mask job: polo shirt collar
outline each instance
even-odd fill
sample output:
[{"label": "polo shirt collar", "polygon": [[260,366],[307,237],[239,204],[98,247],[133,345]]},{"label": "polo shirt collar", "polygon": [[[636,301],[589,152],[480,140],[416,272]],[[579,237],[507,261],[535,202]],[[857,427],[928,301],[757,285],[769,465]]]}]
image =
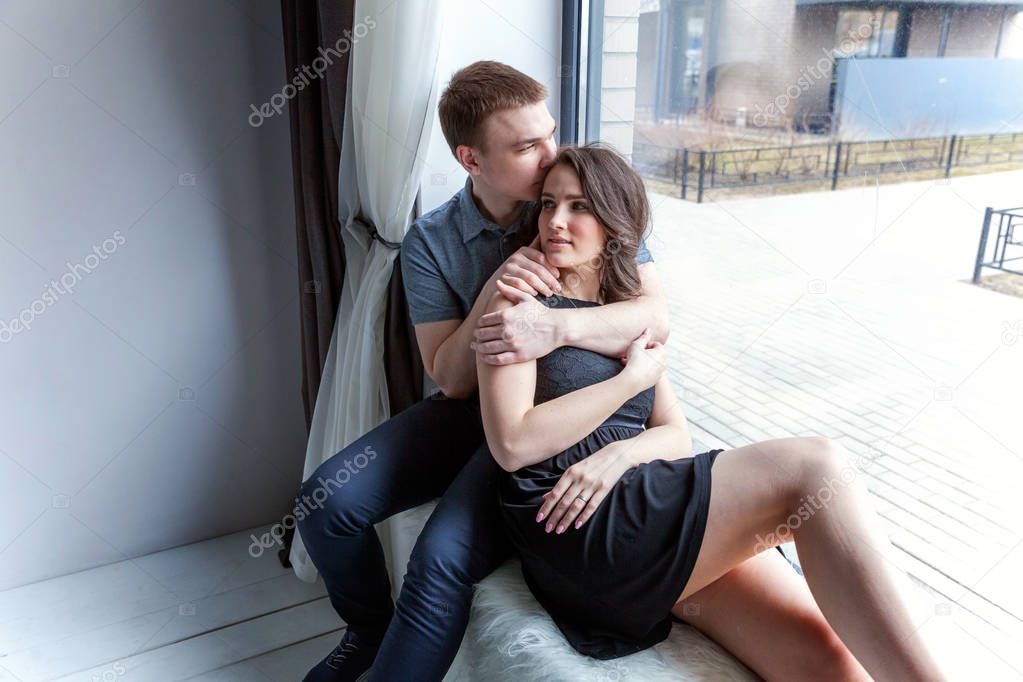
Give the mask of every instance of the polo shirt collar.
[{"label": "polo shirt collar", "polygon": [[[458,221],[458,226],[461,233],[463,243],[467,243],[477,236],[485,229],[501,234],[506,233],[505,229],[482,216],[472,197],[472,178],[468,175],[464,186],[458,195],[465,219]],[[532,202],[527,202],[518,218],[507,230],[507,234],[515,233],[521,228],[523,219],[527,215]]]}]

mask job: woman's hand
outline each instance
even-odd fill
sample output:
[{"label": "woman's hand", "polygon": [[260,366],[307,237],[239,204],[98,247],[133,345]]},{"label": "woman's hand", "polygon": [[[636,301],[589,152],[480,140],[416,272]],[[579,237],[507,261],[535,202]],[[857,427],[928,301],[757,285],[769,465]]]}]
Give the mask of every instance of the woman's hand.
[{"label": "woman's hand", "polygon": [[531,296],[541,293],[549,297],[562,291],[562,286],[558,280],[560,270],[549,263],[540,248],[540,238],[538,234],[529,246],[521,247],[499,266],[492,278],[495,283],[499,282],[515,288]]},{"label": "woman's hand", "polygon": [[632,379],[641,391],[656,385],[665,371],[665,353],[663,345],[659,342],[650,342],[650,331],[648,327],[630,344],[626,356],[621,360],[627,365],[621,373]]},{"label": "woman's hand", "polygon": [[589,519],[624,473],[634,465],[619,441],[608,445],[568,468],[552,490],[544,495],[545,499],[536,518],[537,523],[549,518],[545,529],[548,534],[555,529],[559,535],[572,524],[578,529]]}]

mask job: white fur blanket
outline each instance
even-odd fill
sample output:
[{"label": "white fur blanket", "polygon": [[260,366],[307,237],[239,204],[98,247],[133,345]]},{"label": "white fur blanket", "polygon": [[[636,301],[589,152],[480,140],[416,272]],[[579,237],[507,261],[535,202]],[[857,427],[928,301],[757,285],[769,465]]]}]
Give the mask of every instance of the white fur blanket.
[{"label": "white fur blanket", "polygon": [[[760,679],[729,653],[691,626],[676,622],[668,639],[656,646],[623,658],[601,661],[580,654],[571,647],[547,613],[535,599],[523,580],[519,561],[513,558],[477,585],[468,630],[444,682],[499,682],[516,679],[544,682],[576,682],[593,680],[603,682],[716,681],[747,681]],[[435,504],[431,502],[398,515],[390,529],[394,536],[392,546],[399,548],[392,557],[395,566],[405,567],[412,547]]]},{"label": "white fur blanket", "polygon": [[573,650],[544,609],[538,604],[521,577],[518,559],[507,562],[477,586],[468,630],[452,667],[445,678],[446,682],[465,682],[509,680],[528,680],[540,682],[572,682],[588,680],[612,682],[648,682],[689,680],[739,681],[760,679],[730,654],[691,626],[676,622],[668,639],[652,648],[618,659],[602,661],[585,656]]}]

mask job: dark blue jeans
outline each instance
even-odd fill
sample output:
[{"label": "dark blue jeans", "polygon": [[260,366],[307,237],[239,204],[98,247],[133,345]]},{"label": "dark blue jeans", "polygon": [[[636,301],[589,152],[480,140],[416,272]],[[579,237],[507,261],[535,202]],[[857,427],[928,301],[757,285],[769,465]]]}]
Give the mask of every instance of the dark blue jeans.
[{"label": "dark blue jeans", "polygon": [[[476,400],[453,400],[436,393],[369,432],[323,463],[304,483],[296,504],[297,526],[310,557],[323,577],[332,605],[351,630],[364,639],[382,643],[370,675],[370,681],[441,680],[457,652],[467,625],[473,587],[506,559],[511,550],[497,509],[498,486],[502,473],[486,445],[478,405]],[[397,603],[393,604],[382,548],[373,524],[439,496],[440,501],[415,544]]]}]

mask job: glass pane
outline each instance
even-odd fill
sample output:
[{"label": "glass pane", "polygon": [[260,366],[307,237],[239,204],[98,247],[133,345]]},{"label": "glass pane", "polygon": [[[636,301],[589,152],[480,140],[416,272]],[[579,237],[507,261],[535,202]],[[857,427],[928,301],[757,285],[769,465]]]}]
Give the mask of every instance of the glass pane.
[{"label": "glass pane", "polygon": [[944,15],[944,8],[924,8],[911,10],[911,29],[907,53],[907,57],[936,57],[938,54]]},{"label": "glass pane", "polygon": [[871,10],[854,9],[850,10],[839,10],[835,48],[848,57],[865,57],[892,56],[894,48],[899,16],[899,9],[883,9]]},{"label": "glass pane", "polygon": [[701,3],[680,6],[676,11],[641,11],[638,18],[637,66],[637,88],[636,97],[637,119],[648,120],[654,118],[681,117],[692,113],[697,106],[702,70],[704,7]]},{"label": "glass pane", "polygon": [[900,14],[900,10],[894,9],[890,9],[883,12],[877,41],[878,49],[877,56],[889,57],[894,55],[894,50],[897,30]]},{"label": "glass pane", "polygon": [[840,10],[837,23],[838,29],[835,43],[848,57],[862,57],[873,56],[873,45],[875,41],[875,31],[876,13],[871,10]]},{"label": "glass pane", "polygon": [[1008,58],[1014,58],[1018,59],[1023,58],[1023,11],[1011,10],[1008,15],[1003,30],[1002,40],[999,52],[999,57]]},{"label": "glass pane", "polygon": [[[982,423],[1004,443],[1000,430],[1018,422],[1018,401],[1004,377],[1021,375],[1023,356],[1010,361],[1005,346],[1022,344],[1023,253],[1023,210],[993,218],[984,248],[978,243],[987,207],[1010,210],[1023,200],[1023,6],[978,2],[887,2],[807,0],[606,0],[599,128],[586,136],[611,143],[629,158],[645,181],[653,212],[653,230],[647,240],[672,313],[671,375],[683,388],[687,416],[696,429],[735,445],[788,435],[826,433],[869,462],[861,474],[871,491],[886,491],[883,506],[901,558],[918,562],[914,579],[941,594],[947,582],[975,586],[976,597],[955,606],[973,620],[957,621],[993,670],[1017,652],[982,628],[982,606],[1023,621],[1017,581],[1006,569],[998,580],[980,580],[1023,534],[1023,507],[1013,486],[1023,473],[1023,463],[977,427]],[[953,517],[966,514],[993,530],[985,538]],[[1019,433],[1013,451],[1023,452]],[[1014,225],[1015,243],[1005,239]]]},{"label": "glass pane", "polygon": [[994,57],[998,38],[999,26],[1002,19],[1003,9],[999,7],[974,7],[970,8],[957,8],[952,14],[944,57]]}]

